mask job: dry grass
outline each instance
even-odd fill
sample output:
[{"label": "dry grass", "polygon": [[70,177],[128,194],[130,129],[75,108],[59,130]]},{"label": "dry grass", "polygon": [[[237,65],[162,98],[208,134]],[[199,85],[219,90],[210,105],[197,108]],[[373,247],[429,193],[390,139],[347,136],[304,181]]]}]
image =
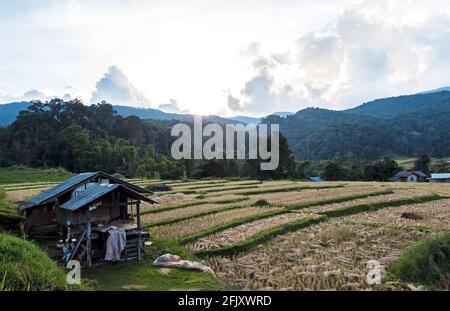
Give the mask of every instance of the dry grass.
[{"label": "dry grass", "polygon": [[42,189],[30,189],[26,190],[7,191],[7,200],[11,202],[17,203],[18,202],[25,201],[30,198],[42,192]]},{"label": "dry grass", "polygon": [[[303,229],[278,238],[268,245],[260,247],[249,253],[228,258],[220,257],[209,258],[209,263],[213,268],[218,277],[234,288],[256,290],[279,290],[283,289],[292,290],[352,290],[373,289],[372,285],[366,284],[366,276],[368,272],[367,264],[369,260],[378,260],[384,267],[399,257],[402,250],[427,235],[421,232],[392,230],[387,228],[345,224],[340,221],[331,221]],[[383,290],[402,289],[401,285],[394,283],[385,283],[374,288]]]},{"label": "dry grass", "polygon": [[244,181],[234,181],[219,183],[200,184],[200,185],[197,184],[178,187],[174,187],[172,188],[176,191],[181,191],[194,190],[198,192],[206,191],[208,190],[226,188],[230,187],[243,186],[255,185],[261,184],[261,182],[253,180],[246,180]]},{"label": "dry grass", "polygon": [[[350,216],[347,218],[353,221],[374,223],[376,224],[396,226],[417,227],[419,228],[424,227],[436,230],[442,230],[440,229],[450,230],[450,199],[446,199],[442,200],[434,201],[420,204],[387,208],[369,213],[363,213]],[[412,219],[401,217],[405,213],[412,213],[422,219]]]},{"label": "dry grass", "polygon": [[253,195],[251,197],[252,200],[265,200],[272,204],[280,205],[298,203],[306,203],[308,202],[322,200],[340,196],[362,194],[371,192],[385,190],[377,187],[372,187],[365,185],[367,186],[337,188],[323,189],[309,189],[298,191],[289,192],[283,193],[273,193]]},{"label": "dry grass", "polygon": [[368,204],[382,202],[387,202],[394,201],[402,199],[406,199],[420,196],[430,194],[430,192],[421,190],[411,190],[406,189],[402,190],[396,190],[393,194],[389,194],[380,196],[369,197],[345,202],[317,206],[299,210],[299,212],[306,213],[318,213],[345,208],[351,206],[363,204]]},{"label": "dry grass", "polygon": [[263,219],[252,222],[217,233],[200,239],[196,242],[189,245],[189,249],[198,250],[225,247],[247,239],[259,232],[282,224],[310,217],[296,213],[288,213],[277,216]]},{"label": "dry grass", "polygon": [[154,198],[160,203],[158,204],[143,203],[141,206],[141,209],[143,212],[148,211],[152,211],[172,206],[189,203],[194,202],[196,201],[195,196],[196,195],[189,195],[178,193],[173,193],[169,194],[164,194]]},{"label": "dry grass", "polygon": [[246,208],[241,208],[233,210],[205,216],[184,221],[173,224],[157,227],[150,229],[150,233],[157,236],[175,238],[181,238],[207,229],[216,226],[241,218],[264,213],[271,211],[278,210],[275,208],[265,208],[250,207]]},{"label": "dry grass", "polygon": [[[283,189],[291,187],[313,187],[334,186],[340,183],[320,183],[320,185],[316,183],[303,182],[281,181],[271,181],[269,182],[265,182],[262,184],[256,185],[252,188],[232,189],[228,190],[229,186],[222,188],[223,189],[218,188],[213,192],[205,194],[205,198],[215,197],[225,195],[232,194],[239,195],[243,195],[247,192],[255,190],[270,190]],[[251,196],[255,198],[255,195]],[[247,186],[241,186],[244,187],[249,187]]]},{"label": "dry grass", "polygon": [[[216,209],[230,208],[238,205],[235,204],[213,204],[207,203],[205,204],[198,205],[187,207],[181,208],[158,213],[148,214],[142,215],[141,220],[144,225],[152,224],[157,223],[162,221],[166,221],[176,219],[201,213],[215,210]],[[239,204],[239,206],[246,206],[245,202]]]}]

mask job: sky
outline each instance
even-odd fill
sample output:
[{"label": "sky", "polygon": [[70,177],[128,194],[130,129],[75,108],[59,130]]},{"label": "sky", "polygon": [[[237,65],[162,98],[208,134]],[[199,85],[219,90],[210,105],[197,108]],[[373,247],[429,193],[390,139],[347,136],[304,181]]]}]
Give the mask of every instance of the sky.
[{"label": "sky", "polygon": [[128,1],[110,0],[0,0],[0,103],[57,97],[66,99],[81,98],[86,105],[104,100],[115,104],[162,109],[168,112],[188,112],[198,114],[218,114],[224,116],[244,115],[261,116],[280,111],[297,111],[306,107],[319,107],[338,110],[349,108],[377,98],[416,93],[450,85],[450,2],[446,0],[357,0],[353,1],[323,0],[281,0],[277,1],[259,0],[132,0]]}]

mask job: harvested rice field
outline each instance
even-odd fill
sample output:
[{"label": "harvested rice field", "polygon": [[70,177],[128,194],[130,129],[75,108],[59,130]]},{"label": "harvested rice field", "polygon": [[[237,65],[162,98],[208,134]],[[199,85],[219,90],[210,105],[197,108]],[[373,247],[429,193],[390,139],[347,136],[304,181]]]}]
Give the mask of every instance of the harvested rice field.
[{"label": "harvested rice field", "polygon": [[[152,212],[143,216],[152,235],[173,238],[205,260],[212,267],[219,279],[232,289],[275,290],[398,290],[424,289],[418,284],[407,284],[388,278],[384,269],[382,277],[386,280],[377,285],[367,283],[368,262],[377,259],[386,270],[409,246],[414,245],[428,236],[450,229],[450,194],[450,186],[438,184],[380,183],[350,182],[329,182],[319,183],[288,181],[242,182],[220,180],[206,183],[194,182],[175,186],[169,194],[160,195],[162,204],[144,207]],[[187,194],[182,193],[188,190],[194,191]]]},{"label": "harvested rice field", "polygon": [[[141,224],[152,236],[173,240],[209,265],[226,288],[248,290],[405,290],[428,289],[420,284],[405,283],[388,275],[389,266],[400,257],[405,250],[425,239],[450,230],[450,184],[408,183],[343,182],[322,182],[318,183],[286,180],[272,181],[211,179],[198,181],[172,181],[135,179],[129,181],[141,186],[166,184],[172,187],[170,191],[149,194],[159,204],[141,204]],[[5,185],[6,200],[14,203],[23,201],[49,187],[51,183]],[[369,284],[367,277],[369,270],[368,263],[374,259],[382,265],[382,284]]]},{"label": "harvested rice field", "polygon": [[214,214],[191,219],[178,222],[174,224],[167,225],[151,228],[149,229],[150,233],[155,235],[179,239],[216,226],[239,219],[262,214],[279,210],[278,208],[267,208],[249,207],[247,208],[241,208],[222,212]]},{"label": "harvested rice field", "polygon": [[307,218],[309,216],[297,213],[287,213],[276,216],[259,220],[241,225],[237,227],[233,228],[202,238],[196,242],[188,245],[190,249],[195,250],[218,248],[232,245],[243,240],[245,240],[263,230],[296,220]]},{"label": "harvested rice field", "polygon": [[237,256],[225,257],[212,257],[207,260],[220,279],[225,279],[232,288],[248,290],[364,290],[368,289],[387,290],[402,290],[406,287],[396,282],[389,282],[375,286],[367,284],[366,279],[368,271],[367,265],[370,260],[378,260],[384,268],[399,257],[403,249],[424,238],[427,234],[423,232],[394,230],[382,227],[371,227],[355,224],[351,225],[345,224],[340,220],[324,223],[278,237],[269,244],[262,246],[251,252]]}]

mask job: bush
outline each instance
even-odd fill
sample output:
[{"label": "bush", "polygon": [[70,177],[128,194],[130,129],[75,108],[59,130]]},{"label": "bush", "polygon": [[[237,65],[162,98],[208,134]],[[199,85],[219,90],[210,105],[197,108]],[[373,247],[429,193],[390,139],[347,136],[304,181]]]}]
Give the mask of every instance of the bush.
[{"label": "bush", "polygon": [[412,282],[425,285],[433,288],[446,289],[450,289],[450,233],[447,232],[424,240],[418,244],[405,251],[403,255],[399,259],[389,266],[388,271],[395,277],[406,282]]},{"label": "bush", "polygon": [[0,290],[61,290],[65,288],[65,275],[49,257],[36,245],[23,239],[4,233],[0,233]]}]

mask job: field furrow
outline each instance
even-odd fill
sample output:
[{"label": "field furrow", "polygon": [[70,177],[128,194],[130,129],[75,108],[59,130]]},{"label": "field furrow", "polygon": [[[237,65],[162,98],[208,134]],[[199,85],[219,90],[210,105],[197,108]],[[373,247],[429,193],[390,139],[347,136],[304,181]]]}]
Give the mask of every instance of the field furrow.
[{"label": "field furrow", "polygon": [[179,239],[208,229],[217,226],[242,218],[272,212],[279,210],[278,208],[269,208],[247,207],[222,212],[179,222],[178,223],[155,227],[149,229],[150,233],[155,235]]},{"label": "field furrow", "polygon": [[278,226],[279,225],[297,220],[308,218],[311,216],[297,213],[287,213],[276,216],[259,220],[241,225],[200,239],[196,242],[188,245],[189,248],[196,251],[206,249],[219,248],[231,245],[247,239],[261,231]]}]

